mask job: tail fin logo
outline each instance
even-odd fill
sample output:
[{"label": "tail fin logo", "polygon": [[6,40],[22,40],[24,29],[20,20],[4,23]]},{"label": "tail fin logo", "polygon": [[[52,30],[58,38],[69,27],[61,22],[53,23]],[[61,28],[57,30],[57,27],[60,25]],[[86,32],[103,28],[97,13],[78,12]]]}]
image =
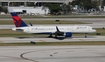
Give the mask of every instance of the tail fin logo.
[{"label": "tail fin logo", "polygon": [[24,21],[22,21],[20,17],[15,13],[13,13],[15,12],[11,13],[14,23],[16,27],[23,27],[27,26],[26,22],[25,24]]},{"label": "tail fin logo", "polygon": [[14,23],[16,27],[20,27],[21,21],[22,20],[18,20],[16,17],[12,17],[14,21]]}]

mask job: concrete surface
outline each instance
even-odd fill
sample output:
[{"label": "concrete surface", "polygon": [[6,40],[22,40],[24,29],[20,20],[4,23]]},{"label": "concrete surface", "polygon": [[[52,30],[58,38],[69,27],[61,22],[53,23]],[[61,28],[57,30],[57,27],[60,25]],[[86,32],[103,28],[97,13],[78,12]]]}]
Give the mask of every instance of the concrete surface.
[{"label": "concrete surface", "polygon": [[1,46],[0,49],[0,62],[105,62],[105,46],[7,46],[9,47],[5,46]]},{"label": "concrete surface", "polygon": [[37,38],[33,37],[28,37],[30,38],[26,37],[27,38],[23,37],[20,38],[16,37],[18,38],[12,37],[0,37],[0,43],[13,43],[26,42],[31,42],[29,41],[38,42],[66,42],[79,41],[105,41],[105,36],[88,36],[87,38],[80,36],[75,36],[71,38],[60,39],[50,38],[45,38],[35,37]]}]

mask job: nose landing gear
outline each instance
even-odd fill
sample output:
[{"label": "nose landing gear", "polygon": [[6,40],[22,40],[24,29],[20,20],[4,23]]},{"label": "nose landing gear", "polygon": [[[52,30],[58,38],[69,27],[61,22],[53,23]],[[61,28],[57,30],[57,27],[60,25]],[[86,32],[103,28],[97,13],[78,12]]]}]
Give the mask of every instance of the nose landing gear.
[{"label": "nose landing gear", "polygon": [[87,33],[85,33],[85,38],[87,38]]}]

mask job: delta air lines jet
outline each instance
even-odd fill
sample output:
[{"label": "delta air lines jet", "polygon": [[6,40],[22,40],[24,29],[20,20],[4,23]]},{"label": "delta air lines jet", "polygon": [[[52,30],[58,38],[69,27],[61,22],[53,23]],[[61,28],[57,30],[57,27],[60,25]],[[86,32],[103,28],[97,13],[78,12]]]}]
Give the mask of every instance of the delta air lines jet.
[{"label": "delta air lines jet", "polygon": [[[50,36],[48,37],[52,37],[52,34],[55,35],[55,38],[61,37],[65,38],[68,37],[72,37],[72,33],[86,33],[84,34],[88,33],[92,33],[97,31],[96,30],[89,26],[85,26],[71,25],[73,26],[69,25],[67,26],[63,25],[55,26],[57,25],[53,26],[50,25],[46,26],[47,25],[39,26],[33,26],[34,25],[30,24],[32,26],[29,26],[14,12],[11,13],[15,26],[17,27],[13,28],[12,29],[12,30],[17,31],[28,33],[33,34],[49,34]],[[85,37],[87,37],[86,35]]]}]

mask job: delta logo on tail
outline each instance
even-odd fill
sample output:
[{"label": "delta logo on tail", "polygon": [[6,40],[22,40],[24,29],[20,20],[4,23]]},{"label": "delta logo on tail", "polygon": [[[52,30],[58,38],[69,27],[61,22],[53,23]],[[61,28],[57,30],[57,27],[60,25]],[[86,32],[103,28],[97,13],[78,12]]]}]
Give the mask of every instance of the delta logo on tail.
[{"label": "delta logo on tail", "polygon": [[16,27],[24,27],[28,25],[23,21],[22,20],[15,12],[12,12],[11,15],[13,19],[14,23]]}]

